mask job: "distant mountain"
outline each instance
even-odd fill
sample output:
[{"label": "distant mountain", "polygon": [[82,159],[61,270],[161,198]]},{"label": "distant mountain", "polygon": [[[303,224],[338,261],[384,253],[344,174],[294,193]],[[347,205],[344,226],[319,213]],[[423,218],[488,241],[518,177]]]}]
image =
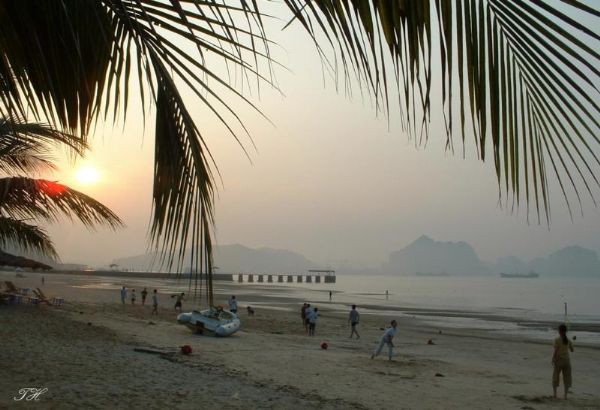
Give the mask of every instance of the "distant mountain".
[{"label": "distant mountain", "polygon": [[411,275],[419,273],[426,274],[471,275],[489,274],[489,268],[485,266],[471,246],[465,242],[448,242],[436,241],[425,235],[419,238],[401,250],[391,253],[388,262],[382,266],[383,272],[387,273]]},{"label": "distant mountain", "polygon": [[[215,247],[213,256],[214,258],[214,265],[218,267],[220,273],[252,272],[261,273],[297,273],[304,272],[309,269],[321,267],[319,265],[309,260],[302,255],[288,250],[265,248],[261,248],[255,249],[235,244],[233,245],[223,245]],[[146,254],[123,258],[116,259],[112,262],[117,265],[120,269],[137,270],[149,270],[154,266],[152,270],[159,271],[158,264],[159,259],[155,252]]]},{"label": "distant mountain", "polygon": [[267,248],[261,248],[255,249],[236,244],[234,245],[224,245],[216,247],[214,254],[215,265],[219,267],[219,272],[247,272],[270,273],[304,272],[309,269],[319,268],[319,265],[309,260],[301,254],[286,250]]},{"label": "distant mountain", "polygon": [[111,266],[116,269],[120,270],[141,271],[164,272],[165,270],[160,268],[160,254],[157,252],[148,253],[114,259],[111,264],[107,264],[107,266]]},{"label": "distant mountain", "polygon": [[578,246],[569,246],[556,251],[546,258],[538,258],[532,261],[529,265],[530,269],[543,275],[549,276],[582,277],[600,277],[600,262],[595,251]]}]

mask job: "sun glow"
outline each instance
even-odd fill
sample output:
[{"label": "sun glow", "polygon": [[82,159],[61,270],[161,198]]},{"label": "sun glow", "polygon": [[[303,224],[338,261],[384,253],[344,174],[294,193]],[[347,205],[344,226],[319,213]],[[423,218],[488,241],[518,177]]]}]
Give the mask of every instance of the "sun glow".
[{"label": "sun glow", "polygon": [[87,185],[91,185],[96,183],[100,180],[100,175],[98,171],[94,166],[89,165],[81,168],[77,171],[76,175],[77,181],[81,184]]}]

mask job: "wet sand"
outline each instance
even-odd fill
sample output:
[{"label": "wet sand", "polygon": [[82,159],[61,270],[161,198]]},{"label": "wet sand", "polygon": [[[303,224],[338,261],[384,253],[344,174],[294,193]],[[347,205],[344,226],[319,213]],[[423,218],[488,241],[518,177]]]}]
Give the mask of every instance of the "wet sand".
[{"label": "wet sand", "polygon": [[[567,401],[550,399],[552,340],[546,343],[484,331],[431,327],[419,320],[419,315],[398,317],[400,331],[395,339],[396,355],[391,362],[383,355],[371,360],[370,355],[391,315],[374,313],[362,316],[359,328],[361,339],[350,339],[346,313],[339,313],[340,306],[324,302],[317,304],[321,313],[314,338],[306,336],[299,317],[300,301],[294,306],[289,298],[277,298],[278,288],[261,288],[254,294],[246,287],[240,297],[242,331],[228,338],[193,335],[187,328],[176,323],[171,297],[160,295],[161,307],[159,316],[151,316],[151,307],[136,305],[120,305],[118,291],[93,289],[57,283],[48,275],[43,290],[49,296],[62,296],[67,300],[64,306],[0,306],[0,359],[4,376],[0,380],[0,408],[197,408],[350,409],[354,408],[425,409],[460,408],[477,409],[527,409],[600,408],[598,381],[600,374],[600,353],[598,349],[577,345],[572,357],[574,380],[572,394]],[[44,387],[49,389],[34,402],[14,402],[14,398],[23,387]],[[267,291],[274,292],[267,302],[281,302],[297,311],[265,308],[259,304]],[[18,287],[40,286],[39,276],[11,279]],[[216,303],[226,305],[227,296],[236,290],[236,284],[218,285],[225,292],[216,296]],[[157,349],[171,354],[161,355],[136,352],[135,348]],[[177,353],[183,344],[190,344],[194,351],[190,357]],[[256,316],[248,316],[244,310],[248,303],[256,307]],[[191,309],[191,301],[185,301],[183,311]],[[319,347],[323,340],[330,346],[326,351]]]}]

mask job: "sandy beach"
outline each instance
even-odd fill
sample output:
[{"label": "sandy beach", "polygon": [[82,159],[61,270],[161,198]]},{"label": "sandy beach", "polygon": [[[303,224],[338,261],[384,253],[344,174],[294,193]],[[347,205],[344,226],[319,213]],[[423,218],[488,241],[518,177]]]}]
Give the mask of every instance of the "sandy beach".
[{"label": "sandy beach", "polygon": [[[398,317],[399,332],[395,339],[396,355],[391,363],[383,354],[371,361],[370,356],[386,326],[393,317],[388,315],[363,315],[359,326],[360,340],[348,339],[350,331],[346,316],[325,302],[317,304],[321,313],[314,338],[306,336],[298,314],[303,301],[298,300],[296,311],[259,307],[263,290],[240,297],[242,330],[229,338],[194,335],[187,328],[176,323],[171,299],[163,293],[159,316],[151,315],[151,306],[120,305],[118,291],[87,288],[81,278],[74,277],[68,286],[47,274],[43,290],[49,296],[63,296],[67,302],[61,307],[22,305],[0,306],[0,361],[4,372],[0,382],[0,408],[170,408],[195,409],[240,408],[304,409],[311,408],[338,409],[525,409],[600,408],[600,348],[579,345],[572,356],[574,385],[569,400],[551,398],[551,368],[552,340],[545,342],[483,331],[430,327],[412,315]],[[48,388],[36,401],[14,400],[25,387]],[[15,285],[21,287],[40,287],[40,276],[28,273],[27,278],[12,278]],[[235,293],[236,284],[219,285],[222,292],[216,296],[216,303],[225,305],[229,294]],[[157,349],[170,354],[161,355],[139,352],[135,348]],[[192,345],[193,353],[188,356],[178,353],[179,346]],[[258,307],[254,316],[247,316],[244,308],[248,303]],[[192,309],[192,301],[185,301],[184,311]],[[328,342],[328,350],[320,349],[321,342]]]}]

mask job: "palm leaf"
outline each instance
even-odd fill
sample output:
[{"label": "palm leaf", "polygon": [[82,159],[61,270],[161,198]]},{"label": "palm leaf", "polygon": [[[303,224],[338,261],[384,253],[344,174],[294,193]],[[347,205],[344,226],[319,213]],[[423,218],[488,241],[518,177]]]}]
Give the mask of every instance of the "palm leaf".
[{"label": "palm leaf", "polygon": [[[181,82],[224,124],[242,145],[241,135],[248,135],[243,123],[225,96],[240,98],[258,111],[242,92],[251,77],[274,86],[269,51],[257,2],[240,1],[235,4],[216,1],[94,0],[60,0],[61,8],[52,0],[25,0],[0,3],[0,51],[0,80],[8,86],[0,88],[0,113],[25,115],[28,109],[39,118],[48,120],[53,125],[72,133],[78,132],[84,140],[97,117],[126,117],[129,107],[131,76],[139,83],[140,97],[144,117],[150,102],[156,106],[156,168],[151,233],[152,245],[170,250],[167,264],[181,266],[189,221],[196,220],[200,226],[212,225],[212,160],[199,131],[189,117],[185,103],[179,95],[176,83]],[[205,230],[204,251],[210,253],[210,230]],[[209,65],[216,57],[224,61],[225,71],[221,64]],[[178,120],[184,121],[167,126],[166,121]],[[167,158],[175,159],[174,165],[167,165]],[[241,83],[241,90],[230,84]]]},{"label": "palm leaf", "polygon": [[[294,17],[311,35],[328,69],[359,77],[362,90],[374,95],[377,107],[389,112],[392,93],[398,92],[398,102],[407,131],[418,141],[426,140],[430,131],[433,72],[438,71],[442,78],[441,92],[448,148],[453,149],[454,118],[457,114],[464,148],[467,125],[472,125],[475,146],[482,161],[493,157],[501,195],[511,196],[518,206],[524,186],[526,203],[534,202],[536,213],[549,219],[549,182],[546,165],[551,167],[566,199],[585,191],[592,196],[597,187],[598,83],[598,8],[576,1],[426,0],[284,0]],[[242,99],[255,108],[242,92],[250,77],[273,85],[269,47],[257,2],[178,0],[60,0],[61,8],[52,0],[22,0],[0,2],[0,114],[25,116],[28,112],[84,139],[97,118],[127,116],[132,74],[138,79],[144,116],[150,102],[156,105],[156,150],[151,237],[154,245],[168,251],[167,264],[181,266],[184,246],[191,240],[193,249],[201,245],[202,265],[210,261],[212,210],[213,183],[210,153],[176,86],[182,84],[224,124],[239,142],[246,131],[240,118],[230,105],[228,96]],[[439,52],[441,67],[432,63]],[[332,59],[326,48],[328,43],[334,50]],[[439,46],[432,38],[438,28]],[[224,65],[211,65],[217,56]],[[588,27],[578,21],[590,21]],[[453,94],[458,86],[456,102]]]},{"label": "palm leaf", "polygon": [[48,256],[54,259],[58,259],[58,255],[54,247],[50,238],[44,230],[36,226],[28,224],[22,221],[10,218],[0,216],[0,248],[4,248],[7,246],[16,246],[21,250],[27,252],[32,252]]},{"label": "palm leaf", "polygon": [[[544,214],[549,224],[549,187],[545,164],[550,165],[570,211],[570,199],[573,194],[581,205],[581,191],[585,190],[595,205],[598,188],[598,150],[600,126],[600,52],[600,7],[586,5],[578,1],[553,2],[541,0],[524,1],[480,0],[381,1],[377,0],[285,0],[295,19],[304,26],[317,44],[320,54],[324,53],[318,36],[323,33],[333,49],[333,53],[340,56],[346,76],[353,71],[375,96],[389,110],[387,94],[389,85],[384,81],[386,66],[390,60],[395,68],[394,75],[402,97],[400,107],[412,134],[429,131],[423,125],[430,121],[430,74],[433,69],[431,54],[440,53],[442,82],[441,97],[444,104],[448,147],[452,147],[453,123],[456,107],[453,96],[457,79],[459,94],[457,104],[463,144],[466,124],[472,123],[478,155],[483,162],[488,158],[487,151],[491,149],[501,195],[512,198],[514,207],[522,201],[521,193],[524,188],[529,216],[529,202],[534,201],[538,217]],[[431,19],[438,20],[439,50],[431,40]],[[366,34],[366,44],[356,39],[362,33]],[[379,42],[385,43],[387,48],[377,48]],[[465,111],[470,112],[470,119],[465,116]]]},{"label": "palm leaf", "polygon": [[14,173],[36,174],[49,169],[54,169],[53,160],[47,153],[52,149],[51,144],[65,145],[77,155],[82,155],[87,146],[76,136],[55,130],[46,125],[38,123],[28,123],[20,119],[14,119],[10,120],[0,117],[0,171],[7,174]]},{"label": "palm leaf", "polygon": [[93,228],[96,224],[104,224],[114,229],[123,225],[122,221],[108,208],[92,198],[84,194],[58,183],[42,179],[34,179],[23,177],[0,178],[0,214],[16,219],[41,218],[54,222],[58,221],[59,216],[65,216],[72,220],[76,218],[89,228]]}]

